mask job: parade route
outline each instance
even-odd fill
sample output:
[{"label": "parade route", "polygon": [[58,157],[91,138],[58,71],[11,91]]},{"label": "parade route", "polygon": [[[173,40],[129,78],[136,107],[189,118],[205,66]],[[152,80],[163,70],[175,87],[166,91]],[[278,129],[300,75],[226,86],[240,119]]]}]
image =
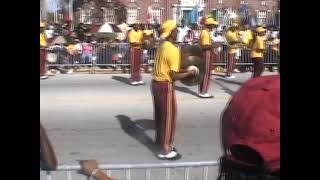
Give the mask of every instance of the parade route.
[{"label": "parade route", "polygon": [[[71,75],[57,75],[40,81],[40,120],[47,130],[56,152],[60,164],[78,164],[78,160],[91,159],[96,159],[101,163],[108,164],[131,163],[154,163],[161,162],[154,156],[155,148],[153,144],[154,136],[153,105],[150,87],[151,78],[150,74],[142,74],[146,85],[136,87],[128,85],[128,74],[73,74]],[[177,127],[175,139],[175,145],[183,157],[179,161],[192,161],[217,160],[221,154],[220,133],[220,116],[229,100],[242,84],[251,77],[251,73],[236,73],[236,79],[226,79],[220,75],[214,75],[211,79],[215,79],[211,83],[209,92],[216,97],[212,99],[201,99],[196,96],[198,91],[197,86],[188,87],[177,81],[176,85],[176,93],[178,106]],[[266,71],[263,75],[274,74]]]}]

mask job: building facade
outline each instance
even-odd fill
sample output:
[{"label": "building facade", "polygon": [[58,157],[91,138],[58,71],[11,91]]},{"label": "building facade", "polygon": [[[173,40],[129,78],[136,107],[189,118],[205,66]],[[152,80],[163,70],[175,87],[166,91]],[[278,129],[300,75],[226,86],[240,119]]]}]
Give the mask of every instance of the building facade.
[{"label": "building facade", "polygon": [[[275,12],[279,12],[279,6],[280,0],[205,0],[120,0],[126,6],[127,12],[127,17],[126,22],[130,24],[136,21],[139,21],[143,23],[154,23],[156,22],[161,23],[169,19],[173,19],[179,24],[183,18],[187,24],[192,23],[198,23],[203,16],[205,16],[213,11],[216,12],[216,18],[222,22],[223,17],[226,12],[240,9],[246,7],[250,13],[257,17],[258,23],[265,23],[270,16],[274,16]],[[87,24],[91,24],[97,22],[93,19],[96,18],[95,14],[100,14],[98,17],[103,19],[104,22],[115,23],[115,11],[117,10],[111,7],[105,8],[97,8],[88,0],[82,7],[78,8],[76,13],[78,17],[78,21]],[[112,2],[112,0],[105,0],[108,2]]]}]

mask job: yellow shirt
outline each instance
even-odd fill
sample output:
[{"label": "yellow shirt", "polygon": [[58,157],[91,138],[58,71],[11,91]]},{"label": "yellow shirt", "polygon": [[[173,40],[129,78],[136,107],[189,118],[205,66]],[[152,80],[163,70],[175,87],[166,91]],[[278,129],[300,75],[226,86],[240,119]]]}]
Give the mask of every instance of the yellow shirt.
[{"label": "yellow shirt", "polygon": [[129,44],[130,43],[140,43],[141,45],[142,41],[143,35],[142,31],[138,30],[140,31],[131,30],[128,35]]},{"label": "yellow shirt", "polygon": [[[233,42],[239,41],[240,40],[238,35],[238,31],[231,32],[233,31],[229,30],[226,32],[226,37],[227,41],[232,43]],[[230,47],[228,48],[228,52],[229,54],[233,54],[237,53],[238,49],[239,48],[235,48]]]},{"label": "yellow shirt", "polygon": [[243,31],[239,31],[240,36],[242,36],[242,37],[241,39],[244,44],[248,46],[250,42],[253,38],[253,35],[251,30],[247,30]]},{"label": "yellow shirt", "polygon": [[45,35],[42,33],[40,33],[40,47],[43,48],[48,47],[48,45]]},{"label": "yellow shirt", "polygon": [[153,30],[149,30],[147,29],[143,31],[143,35],[144,34],[148,36],[152,35],[153,34]]},{"label": "yellow shirt", "polygon": [[68,44],[67,50],[69,54],[74,55],[76,52],[75,45],[71,44],[69,46]]},{"label": "yellow shirt", "polygon": [[173,44],[170,42],[166,41],[161,44],[161,45],[158,50],[156,55],[154,67],[153,78],[156,81],[166,81],[173,82],[170,71],[179,72],[180,68],[180,50]]},{"label": "yellow shirt", "polygon": [[262,58],[264,54],[263,52],[259,52],[256,50],[260,49],[264,50],[266,48],[265,45],[265,41],[263,37],[259,36],[258,37],[257,35],[256,40],[253,44],[251,54],[251,58]]},{"label": "yellow shirt", "polygon": [[200,34],[200,45],[203,46],[208,45],[212,45],[212,39],[211,35],[208,30],[209,29],[203,29]]}]

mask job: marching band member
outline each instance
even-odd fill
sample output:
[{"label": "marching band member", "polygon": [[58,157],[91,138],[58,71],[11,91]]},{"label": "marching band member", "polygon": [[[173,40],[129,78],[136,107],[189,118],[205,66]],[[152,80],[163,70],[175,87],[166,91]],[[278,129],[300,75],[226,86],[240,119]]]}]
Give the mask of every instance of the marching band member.
[{"label": "marching band member", "polygon": [[256,28],[256,34],[253,39],[253,42],[251,50],[251,58],[254,65],[254,67],[253,78],[261,76],[262,73],[264,69],[264,52],[266,48],[265,41],[265,39],[266,29],[260,26],[261,27]]},{"label": "marching band member", "polygon": [[128,40],[130,44],[130,49],[131,69],[131,85],[141,85],[145,83],[140,79],[142,79],[140,71],[141,66],[142,52],[141,46],[142,44],[143,37],[143,33],[140,29],[140,23],[137,22],[133,24],[133,29],[129,32],[128,36]]},{"label": "marching band member", "polygon": [[176,23],[172,20],[168,20],[162,24],[161,29],[161,39],[164,40],[158,49],[155,60],[154,68],[152,85],[151,86],[153,98],[154,108],[154,115],[156,127],[156,144],[160,146],[160,153],[156,156],[162,160],[176,160],[181,158],[181,156],[173,146],[176,123],[176,113],[177,109],[176,104],[176,100],[174,90],[174,81],[188,77],[192,76],[196,73],[195,70],[184,70],[180,69],[180,57],[181,59],[180,51],[174,44],[176,41],[178,32]]},{"label": "marching band member", "polygon": [[238,58],[239,49],[240,48],[232,46],[234,45],[241,42],[241,41],[237,28],[238,28],[238,24],[236,23],[232,23],[232,25],[228,31],[227,29],[226,36],[227,41],[232,45],[228,47],[228,51],[227,68],[226,77],[229,78],[234,78],[236,77],[232,75],[232,73],[235,67],[235,59]]},{"label": "marching band member", "polygon": [[203,50],[204,55],[206,64],[204,79],[202,81],[199,86],[199,97],[204,98],[212,98],[213,96],[209,94],[208,93],[208,92],[210,81],[212,65],[214,56],[213,51],[213,45],[211,31],[218,26],[218,22],[217,22],[212,18],[206,18],[204,22],[205,28],[201,31],[199,44]]},{"label": "marching band member", "polygon": [[47,76],[46,75],[47,71],[46,66],[46,52],[45,48],[49,47],[48,46],[47,38],[46,37],[44,32],[45,28],[45,24],[46,23],[42,22],[40,24],[40,79],[45,79],[49,77]]}]

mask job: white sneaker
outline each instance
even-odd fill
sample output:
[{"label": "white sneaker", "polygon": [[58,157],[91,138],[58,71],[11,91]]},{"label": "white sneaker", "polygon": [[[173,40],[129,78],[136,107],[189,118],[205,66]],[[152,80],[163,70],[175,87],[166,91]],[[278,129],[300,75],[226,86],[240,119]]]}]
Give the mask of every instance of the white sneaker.
[{"label": "white sneaker", "polygon": [[207,93],[203,94],[199,93],[199,96],[202,98],[212,98],[214,96]]},{"label": "white sneaker", "polygon": [[138,85],[140,83],[136,81],[134,81],[130,83],[132,84],[130,85]]},{"label": "white sneaker", "polygon": [[146,83],[143,82],[145,81],[138,81],[137,83],[141,85]]},{"label": "white sneaker", "polygon": [[234,69],[233,72],[235,73],[239,73],[241,72],[237,69]]},{"label": "white sneaker", "polygon": [[72,74],[73,73],[73,69],[69,69],[71,70],[68,70],[67,74]]},{"label": "white sneaker", "polygon": [[226,76],[226,78],[233,79],[236,77],[233,75],[231,76]]},{"label": "white sneaker", "polygon": [[47,71],[46,76],[54,76],[54,75],[51,71]]},{"label": "white sneaker", "polygon": [[49,77],[45,75],[43,76],[41,76],[40,79],[47,79]]},{"label": "white sneaker", "polygon": [[178,154],[177,152],[173,151],[172,151],[167,154],[158,154],[158,158],[164,159],[164,158],[168,159],[176,157]]}]

